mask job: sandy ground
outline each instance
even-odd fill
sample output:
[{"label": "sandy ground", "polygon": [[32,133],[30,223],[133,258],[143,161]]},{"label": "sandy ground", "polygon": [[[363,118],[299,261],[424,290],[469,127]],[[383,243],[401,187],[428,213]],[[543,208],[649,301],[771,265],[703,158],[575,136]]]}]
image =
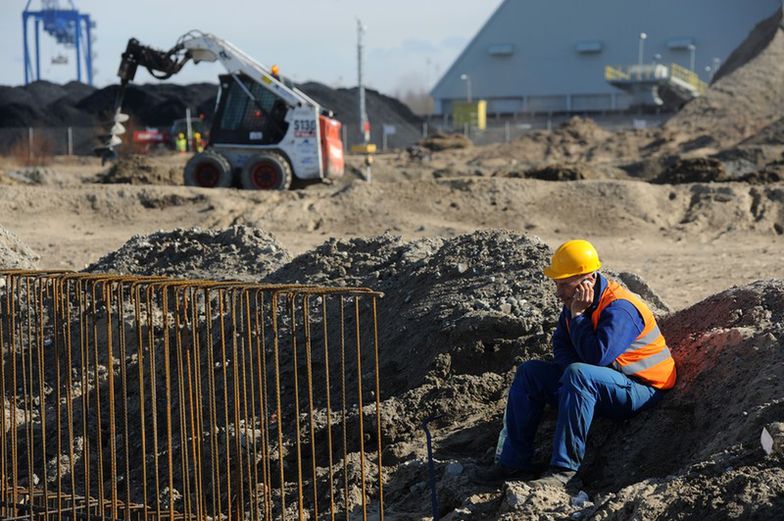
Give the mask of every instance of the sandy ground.
[{"label": "sandy ground", "polygon": [[[558,182],[496,177],[455,177],[436,179],[430,173],[436,166],[400,168],[401,158],[393,154],[379,158],[370,184],[351,174],[332,185],[317,185],[284,193],[256,193],[232,189],[212,190],[166,185],[140,186],[90,183],[104,169],[96,160],[57,158],[35,185],[15,182],[0,189],[0,224],[15,233],[41,256],[40,267],[78,270],[118,247],[134,235],[183,227],[223,227],[233,224],[252,224],[273,233],[294,256],[333,237],[342,238],[380,234],[388,230],[407,239],[436,236],[448,237],[482,228],[502,228],[538,235],[552,247],[569,238],[584,237],[595,242],[608,268],[636,272],[649,283],[673,309],[679,309],[726,288],[764,278],[784,278],[784,239],[772,227],[784,214],[781,184],[755,188],[740,182],[718,185],[654,185],[635,180],[613,179]],[[176,168],[185,161],[176,155],[151,159],[162,168]],[[753,211],[754,201],[761,197],[768,211]],[[16,168],[6,162],[5,177]]]}]

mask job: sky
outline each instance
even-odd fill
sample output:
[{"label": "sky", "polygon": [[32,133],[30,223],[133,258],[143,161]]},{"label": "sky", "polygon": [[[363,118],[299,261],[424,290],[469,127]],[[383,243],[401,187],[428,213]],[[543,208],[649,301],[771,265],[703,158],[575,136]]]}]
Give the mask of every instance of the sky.
[{"label": "sky", "polygon": [[[229,41],[266,66],[277,64],[283,74],[298,82],[317,81],[335,88],[357,85],[357,18],[366,26],[364,70],[365,82],[368,87],[390,94],[430,89],[503,1],[499,0],[289,0],[282,1],[188,0],[178,3],[166,0],[73,0],[77,9],[90,15],[96,24],[94,52],[95,86],[102,87],[115,82],[121,54],[129,38],[134,37],[143,43],[161,49],[171,48],[179,36],[193,29],[208,32]],[[21,85],[24,81],[22,16],[27,0],[0,0],[0,85]],[[76,79],[75,52],[57,44],[53,38],[41,31],[41,78],[60,84]],[[189,64],[170,81],[178,83],[215,82],[224,69],[218,64],[202,63],[198,65]],[[140,68],[135,80],[138,84],[157,81]],[[62,53],[68,57],[68,65],[52,64],[52,58]],[[30,10],[40,10],[41,0],[31,0]],[[68,0],[58,0],[61,8],[69,8]],[[34,39],[29,35],[29,44],[32,49]],[[27,31],[32,35],[32,21]]]}]

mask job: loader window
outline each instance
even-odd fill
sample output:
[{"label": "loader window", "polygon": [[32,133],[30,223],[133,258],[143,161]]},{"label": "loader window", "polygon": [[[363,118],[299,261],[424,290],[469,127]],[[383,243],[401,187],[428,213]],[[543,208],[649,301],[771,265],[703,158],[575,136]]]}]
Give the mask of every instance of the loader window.
[{"label": "loader window", "polygon": [[[284,101],[274,93],[262,85],[245,76],[236,77],[242,82],[240,86],[233,76],[221,76],[221,95],[213,129],[211,133],[211,140],[216,143],[259,144],[274,144],[280,142],[288,127],[285,117],[288,109]],[[252,95],[253,99],[248,94]]]}]

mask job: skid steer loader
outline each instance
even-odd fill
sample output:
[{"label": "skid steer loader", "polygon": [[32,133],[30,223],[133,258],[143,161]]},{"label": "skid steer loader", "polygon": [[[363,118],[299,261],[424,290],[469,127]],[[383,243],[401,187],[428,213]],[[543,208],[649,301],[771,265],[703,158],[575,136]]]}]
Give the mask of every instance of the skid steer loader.
[{"label": "skid steer loader", "polygon": [[205,187],[225,187],[238,186],[245,189],[287,190],[293,180],[314,181],[341,177],[344,172],[343,144],[341,137],[341,123],[328,111],[288,81],[274,73],[225,40],[206,33],[192,31],[179,38],[173,49],[162,51],[143,45],[133,38],[129,40],[118,71],[121,81],[114,107],[113,123],[109,134],[102,136],[103,144],[94,150],[106,161],[116,157],[115,147],[122,143],[123,124],[129,116],[122,113],[122,104],[127,84],[132,81],[139,66],[145,67],[156,79],[167,79],[179,72],[187,62],[219,61],[228,72],[219,77],[218,100],[207,147],[188,161],[184,173],[185,185]]}]

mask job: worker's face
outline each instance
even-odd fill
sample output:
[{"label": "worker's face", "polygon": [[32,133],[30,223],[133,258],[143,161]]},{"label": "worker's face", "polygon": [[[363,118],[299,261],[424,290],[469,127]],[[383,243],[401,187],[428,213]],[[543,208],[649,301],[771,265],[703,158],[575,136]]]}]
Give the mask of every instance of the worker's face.
[{"label": "worker's face", "polygon": [[563,304],[568,307],[571,305],[576,290],[580,284],[587,284],[593,286],[595,279],[595,274],[583,274],[563,279],[554,281],[556,285],[556,295]]}]

